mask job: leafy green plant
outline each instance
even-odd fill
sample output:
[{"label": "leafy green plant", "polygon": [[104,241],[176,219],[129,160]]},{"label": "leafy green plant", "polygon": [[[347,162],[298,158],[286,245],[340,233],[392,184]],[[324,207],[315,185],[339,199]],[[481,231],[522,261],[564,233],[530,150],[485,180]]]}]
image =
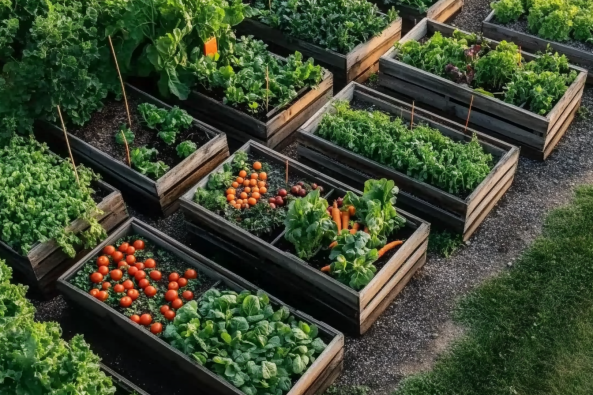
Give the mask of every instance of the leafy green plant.
[{"label": "leafy green plant", "polygon": [[148,103],[140,103],[137,108],[142,117],[144,122],[148,128],[152,129],[156,129],[159,125],[164,123],[166,119],[168,111],[166,109],[158,107],[152,104]]},{"label": "leafy green plant", "polygon": [[387,15],[380,14],[377,6],[365,0],[329,0],[324,2],[322,7],[317,0],[298,0],[280,1],[254,0],[253,5],[258,11],[256,18],[264,23],[287,33],[291,36],[343,54],[346,54],[359,44],[364,43],[373,37],[378,35],[393,21],[397,18],[397,12],[392,8]]},{"label": "leafy green plant", "polygon": [[455,234],[450,232],[446,230],[440,231],[436,230],[432,230],[429,237],[428,251],[444,256],[446,258],[450,257],[463,243],[463,239],[461,234]]},{"label": "leafy green plant", "polygon": [[394,181],[385,179],[377,180],[370,179],[365,182],[363,195],[359,196],[349,191],[344,198],[344,204],[346,207],[350,205],[354,206],[356,210],[356,216],[360,219],[362,224],[367,227],[371,238],[368,245],[372,248],[380,247],[387,243],[387,237],[394,232],[402,228],[406,222],[405,218],[397,214],[395,207],[396,200],[396,196],[399,190],[395,185]]},{"label": "leafy green plant", "polygon": [[[81,165],[77,167],[80,186],[77,182],[71,164],[50,153],[45,145],[40,144],[32,138],[13,137],[5,148],[0,148],[0,201],[2,205],[0,212],[0,239],[25,256],[35,243],[54,240],[68,256],[75,257],[75,245],[83,245],[87,248],[94,247],[107,234],[94,216],[101,214],[92,197],[91,181],[100,178],[90,170]],[[67,229],[72,221],[79,218],[89,223],[89,229],[76,235]]]},{"label": "leafy green plant", "polygon": [[135,137],[135,134],[130,130],[128,126],[124,124],[120,126],[120,130],[119,131],[115,133],[115,140],[117,144],[124,145],[125,143],[130,144],[134,141]]},{"label": "leafy green plant", "polygon": [[438,0],[385,0],[385,3],[391,5],[389,4],[401,5],[411,7],[416,9],[420,13],[426,13],[430,6],[434,4]]},{"label": "leafy green plant", "polygon": [[186,158],[188,157],[197,150],[197,146],[194,142],[187,140],[189,141],[184,141],[178,145],[176,149],[178,156],[182,158]]},{"label": "leafy green plant", "polygon": [[232,291],[211,289],[200,298],[199,302],[191,301],[179,309],[173,323],[168,325],[163,336],[172,346],[193,357],[195,361],[211,370],[248,395],[283,394],[290,390],[293,381],[305,372],[307,368],[326,347],[325,343],[318,337],[318,327],[297,321],[285,306],[275,310],[267,295],[260,291],[256,296],[247,291],[237,293]]},{"label": "leafy green plant", "polygon": [[363,231],[358,231],[352,235],[349,230],[343,230],[338,236],[336,240],[338,244],[331,250],[330,259],[333,261],[330,267],[330,274],[338,280],[356,290],[361,290],[371,281],[378,269],[372,264],[379,258],[377,249],[368,247],[371,243],[371,236]]},{"label": "leafy green plant", "polygon": [[337,226],[330,216],[327,211],[328,204],[325,199],[320,198],[319,190],[314,190],[301,199],[297,199],[290,203],[285,222],[286,229],[285,238],[295,246],[298,256],[305,260],[312,258],[322,247],[336,236],[337,232]]},{"label": "leafy green plant", "polygon": [[132,164],[138,171],[155,179],[162,177],[169,169],[168,165],[161,161],[153,161],[154,157],[158,154],[158,150],[144,146],[140,147],[134,148],[130,154]]},{"label": "leafy green plant", "polygon": [[519,62],[521,61],[521,55],[518,48],[515,44],[502,41],[494,50],[489,52],[484,56],[479,58],[475,64],[475,85],[482,87],[490,87],[496,91],[501,90],[510,80],[517,70]]},{"label": "leafy green plant", "polygon": [[525,12],[523,5],[523,0],[500,0],[500,1],[491,3],[491,8],[496,11],[496,20],[504,24],[514,21],[518,20],[521,15]]},{"label": "leafy green plant", "polygon": [[474,137],[468,144],[453,141],[435,129],[420,124],[409,130],[409,123],[401,118],[391,119],[389,115],[378,111],[353,110],[347,101],[338,101],[333,104],[336,111],[332,114],[325,114],[316,133],[321,137],[349,150],[402,172],[414,178],[454,194],[464,195],[472,192],[489,173],[492,166],[492,156],[486,153]]},{"label": "leafy green plant", "polygon": [[185,111],[175,106],[168,110],[161,108],[149,103],[143,103],[138,106],[138,110],[140,113],[146,126],[152,129],[158,130],[158,135],[166,144],[171,145],[176,141],[177,134],[189,128],[193,122],[193,118]]}]

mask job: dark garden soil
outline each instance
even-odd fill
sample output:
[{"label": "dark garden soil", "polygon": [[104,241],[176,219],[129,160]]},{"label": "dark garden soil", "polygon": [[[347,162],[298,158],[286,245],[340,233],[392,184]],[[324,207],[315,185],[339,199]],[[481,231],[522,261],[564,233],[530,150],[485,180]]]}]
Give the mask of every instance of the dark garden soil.
[{"label": "dark garden soil", "polygon": [[[120,129],[120,125],[128,125],[128,119],[123,100],[119,101],[112,99],[106,102],[102,110],[93,114],[90,121],[82,127],[69,127],[68,132],[123,163],[128,164],[125,146],[116,143],[115,135]],[[184,159],[177,156],[176,146],[183,141],[191,140],[199,147],[205,144],[209,139],[205,132],[193,125],[188,129],[178,134],[175,143],[170,145],[165,144],[157,135],[158,131],[147,128],[142,121],[142,117],[137,109],[138,105],[144,103],[139,97],[132,94],[128,98],[128,103],[131,114],[133,128],[131,128],[135,135],[134,141],[128,144],[130,151],[135,147],[147,146],[149,148],[156,148],[158,152],[156,159],[161,160],[172,169]]]}]

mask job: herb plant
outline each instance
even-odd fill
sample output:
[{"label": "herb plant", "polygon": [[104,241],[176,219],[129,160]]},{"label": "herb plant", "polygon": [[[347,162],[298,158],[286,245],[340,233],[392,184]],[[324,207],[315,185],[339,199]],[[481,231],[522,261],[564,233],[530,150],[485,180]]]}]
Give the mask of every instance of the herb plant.
[{"label": "herb plant", "polygon": [[155,148],[148,148],[144,146],[135,148],[130,152],[130,156],[132,164],[140,173],[147,175],[154,179],[157,179],[161,177],[169,170],[169,166],[161,161],[153,161],[158,152]]},{"label": "herb plant", "polygon": [[259,11],[256,16],[261,22],[285,32],[291,36],[346,55],[359,44],[364,43],[373,37],[378,35],[393,21],[397,18],[397,13],[393,8],[386,16],[379,13],[377,6],[366,0],[332,0],[321,2],[317,0],[297,0],[281,1],[255,0],[252,5]]},{"label": "herb plant", "polygon": [[212,289],[205,292],[198,302],[191,301],[179,309],[173,323],[166,327],[164,338],[173,346],[182,352],[193,357],[196,362],[206,367],[238,388],[247,395],[286,394],[291,388],[294,380],[304,373],[326,346],[322,339],[318,337],[318,327],[302,322],[298,322],[285,306],[275,310],[267,295],[261,292],[256,295],[246,291],[239,293],[233,291]]},{"label": "herb plant", "polygon": [[466,144],[455,142],[442,134],[437,130],[424,125],[418,125],[409,130],[409,124],[400,118],[391,119],[387,114],[377,111],[353,110],[347,101],[338,101],[334,103],[335,113],[324,115],[317,132],[319,136],[351,151],[371,159],[453,194],[460,195],[471,193],[489,173],[492,166],[492,157],[483,150],[476,138]]},{"label": "herb plant", "polygon": [[[53,239],[69,257],[74,257],[76,252],[74,246],[83,244],[87,249],[94,246],[107,235],[95,217],[101,213],[92,197],[93,191],[90,186],[92,181],[98,179],[97,175],[82,165],[78,166],[79,186],[76,180],[71,164],[50,153],[45,145],[40,144],[31,138],[13,137],[8,145],[0,149],[0,201],[2,205],[0,212],[0,238],[12,248],[25,256],[35,243]],[[74,234],[66,229],[77,218],[85,220],[90,225],[87,230],[78,234]]]},{"label": "herb plant", "polygon": [[[543,115],[547,114],[564,94],[577,75],[575,71],[569,69],[566,57],[553,53],[550,47],[543,53],[538,53],[539,58],[524,64],[518,48],[515,44],[502,41],[495,49],[491,49],[490,42],[473,34],[469,35],[456,30],[451,37],[443,37],[441,33],[437,32],[423,44],[416,41],[409,41],[402,45],[398,44],[400,61],[458,83],[467,85],[477,92],[501,99],[509,103],[526,108],[533,112]],[[532,71],[539,74],[546,72],[553,73],[536,77],[527,75],[520,75]]]}]

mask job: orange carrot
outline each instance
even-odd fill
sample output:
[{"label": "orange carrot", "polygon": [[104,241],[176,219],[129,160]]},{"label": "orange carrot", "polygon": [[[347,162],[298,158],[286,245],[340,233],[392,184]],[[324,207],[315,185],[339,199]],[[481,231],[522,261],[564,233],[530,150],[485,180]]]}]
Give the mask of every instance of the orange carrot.
[{"label": "orange carrot", "polygon": [[346,229],[346,231],[349,227],[350,217],[348,211],[343,211],[341,214],[341,218],[342,230]]},{"label": "orange carrot", "polygon": [[364,228],[364,232],[368,234],[369,232],[368,228],[366,225]]},{"label": "orange carrot", "polygon": [[390,250],[398,246],[403,244],[403,241],[399,240],[398,240],[387,244],[378,251],[378,256],[380,257]]},{"label": "orange carrot", "polygon": [[332,249],[339,244],[338,243],[337,241],[333,241],[329,246],[329,249]]},{"label": "orange carrot", "polygon": [[352,229],[350,229],[350,234],[354,234],[359,230],[360,224],[358,223],[354,223],[352,227]]},{"label": "orange carrot", "polygon": [[321,268],[322,273],[323,272],[329,273],[331,268],[330,265],[328,265]]},{"label": "orange carrot", "polygon": [[355,215],[356,211],[355,207],[351,205],[348,208],[348,212],[351,217]]},{"label": "orange carrot", "polygon": [[342,227],[341,220],[340,211],[337,204],[337,201],[334,201],[333,207],[332,210],[332,217],[337,226],[338,230],[338,235],[341,231]]}]

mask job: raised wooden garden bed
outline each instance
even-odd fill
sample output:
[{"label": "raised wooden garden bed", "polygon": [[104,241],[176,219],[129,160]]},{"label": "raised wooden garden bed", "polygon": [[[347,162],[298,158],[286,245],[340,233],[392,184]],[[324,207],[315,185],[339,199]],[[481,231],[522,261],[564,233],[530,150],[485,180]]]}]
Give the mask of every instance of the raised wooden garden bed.
[{"label": "raised wooden garden bed", "polygon": [[[425,262],[430,225],[416,217],[401,211],[397,211],[407,219],[406,227],[398,232],[406,233],[405,243],[392,255],[385,255],[383,265],[369,284],[360,291],[356,291],[308,264],[289,251],[284,244],[284,230],[272,242],[268,242],[231,223],[222,217],[194,202],[193,197],[198,187],[204,187],[209,178],[204,178],[181,198],[181,206],[187,220],[204,229],[205,232],[198,231],[198,236],[205,238],[210,242],[217,241],[223,249],[244,249],[257,258],[233,263],[231,268],[255,280],[261,280],[271,284],[275,283],[279,292],[310,311],[320,315],[340,328],[356,334],[364,334],[410,280],[414,274]],[[338,181],[254,142],[248,142],[240,150],[260,157],[271,163],[283,164],[288,163],[290,174],[318,184],[324,187],[325,198],[336,198],[344,196],[347,191],[359,192]],[[205,233],[212,232],[213,238]],[[231,162],[234,155],[226,161]]]},{"label": "raised wooden garden bed", "polygon": [[[586,70],[576,66],[570,67],[579,73],[576,79],[552,110],[545,117],[519,107],[480,93],[452,81],[411,66],[397,60],[398,49],[393,48],[380,59],[379,85],[425,105],[456,117],[461,122],[465,123],[473,95],[473,102],[470,121],[480,131],[522,147],[522,154],[535,159],[543,160],[547,158],[569,127],[580,105],[587,74]],[[438,31],[448,38],[457,29],[425,18],[401,40],[402,44],[411,40],[420,40]],[[523,57],[528,61],[534,59],[534,55],[523,52]],[[490,44],[494,46],[499,43],[493,40]]]},{"label": "raised wooden garden bed", "polygon": [[[241,391],[214,373],[198,364],[190,357],[169,345],[166,341],[152,334],[148,330],[133,322],[129,318],[70,283],[70,281],[89,259],[101,254],[103,248],[121,238],[130,235],[138,235],[173,255],[185,264],[194,268],[214,282],[213,288],[221,286],[239,292],[243,290],[258,291],[255,286],[164,234],[136,219],[131,218],[111,234],[109,238],[84,257],[58,280],[58,287],[67,299],[87,311],[104,324],[109,323],[113,331],[120,334],[124,333],[151,351],[156,357],[153,362],[177,371],[183,371],[200,384],[200,392],[219,395],[242,395]],[[320,335],[328,346],[308,369],[293,385],[287,395],[321,395],[331,384],[343,369],[343,352],[344,338],[342,334],[329,326],[287,306],[279,300],[270,296],[272,303],[276,306],[286,306],[297,319],[318,325]]]},{"label": "raised wooden garden bed", "polygon": [[299,96],[292,102],[282,107],[270,108],[265,121],[260,120],[248,114],[196,90],[192,90],[187,100],[181,100],[171,99],[179,106],[184,108],[192,115],[225,132],[230,140],[234,140],[242,144],[250,140],[259,142],[271,148],[279,148],[288,144],[292,135],[298,128],[303,123],[329,100],[333,94],[333,75],[328,71],[324,69],[322,82],[315,88],[304,88],[299,92]]},{"label": "raised wooden garden bed", "polygon": [[[27,256],[22,255],[0,240],[0,258],[4,259],[15,270],[25,276],[29,283],[37,288],[46,295],[50,295],[55,286],[55,280],[90,250],[77,246],[77,255],[73,258],[68,257],[53,240],[43,243],[36,243],[29,252]],[[100,180],[94,183],[93,187],[105,197],[96,206],[104,212],[98,219],[100,223],[108,233],[128,217],[127,210],[121,193],[110,185]],[[89,225],[84,221],[79,219],[72,222],[68,230],[75,232],[84,231]]]},{"label": "raised wooden garden bed", "polygon": [[397,205],[431,222],[437,222],[463,234],[464,241],[469,238],[512,184],[519,159],[519,148],[470,129],[465,131],[463,126],[431,113],[416,108],[414,112],[414,122],[427,124],[439,130],[444,135],[456,141],[470,141],[474,132],[485,151],[493,155],[496,163],[490,173],[470,195],[463,199],[412,177],[341,147],[317,135],[317,129],[324,115],[333,111],[332,103],[337,100],[355,101],[370,105],[393,116],[401,117],[410,122],[411,116],[411,105],[388,96],[356,83],[351,83],[319,111],[298,130],[298,155],[313,167],[327,169],[333,176],[357,189],[362,189],[367,177],[392,179],[400,189]]},{"label": "raised wooden garden bed", "polygon": [[[141,205],[149,207],[153,213],[155,209],[166,217],[178,209],[178,198],[192,185],[207,174],[229,155],[229,151],[225,134],[203,122],[194,119],[192,126],[204,134],[205,143],[189,156],[175,166],[170,168],[164,175],[157,180],[151,178],[130,167],[125,163],[104,152],[100,149],[69,132],[68,138],[74,157],[102,174],[105,179],[117,187],[128,197]],[[55,150],[64,149],[66,145],[62,128],[50,123],[43,122],[38,124],[36,131],[37,138],[48,143]],[[134,96],[144,103],[151,103],[161,108],[170,109],[170,106],[138,89],[127,85],[128,96]],[[115,134],[116,130],[109,131],[110,135]],[[122,111],[124,105],[122,101]]]},{"label": "raised wooden garden bed", "polygon": [[150,395],[141,389],[133,383],[105,365],[101,363],[100,366],[101,370],[109,377],[112,379],[113,384],[116,388],[116,393],[113,395]]},{"label": "raised wooden garden bed", "polygon": [[245,19],[238,27],[238,32],[247,35],[252,35],[273,46],[280,54],[285,55],[299,51],[306,57],[313,57],[316,63],[321,65],[333,73],[335,93],[350,81],[365,82],[369,76],[378,70],[378,60],[391,46],[401,38],[402,19],[398,18],[385,28],[381,34],[364,43],[359,44],[347,54],[342,54],[302,40],[288,36],[283,32],[263,23],[253,19]]},{"label": "raised wooden garden bed", "polygon": [[459,12],[460,12],[464,4],[464,0],[439,0],[431,6],[430,6],[426,12],[420,12],[418,8],[406,5],[396,4],[392,1],[386,4],[386,0],[373,0],[381,9],[386,10],[393,6],[398,10],[399,14],[403,19],[402,31],[405,33],[409,32],[415,25],[419,23],[422,19],[427,18],[441,22],[446,22]]},{"label": "raised wooden garden bed", "polygon": [[496,14],[494,9],[482,23],[482,31],[484,35],[494,40],[501,41],[510,41],[520,46],[523,50],[535,53],[539,51],[545,51],[549,44],[557,52],[566,56],[572,64],[582,66],[588,70],[587,83],[593,85],[593,53],[578,49],[565,44],[541,38],[531,34],[514,30],[494,22]]}]

